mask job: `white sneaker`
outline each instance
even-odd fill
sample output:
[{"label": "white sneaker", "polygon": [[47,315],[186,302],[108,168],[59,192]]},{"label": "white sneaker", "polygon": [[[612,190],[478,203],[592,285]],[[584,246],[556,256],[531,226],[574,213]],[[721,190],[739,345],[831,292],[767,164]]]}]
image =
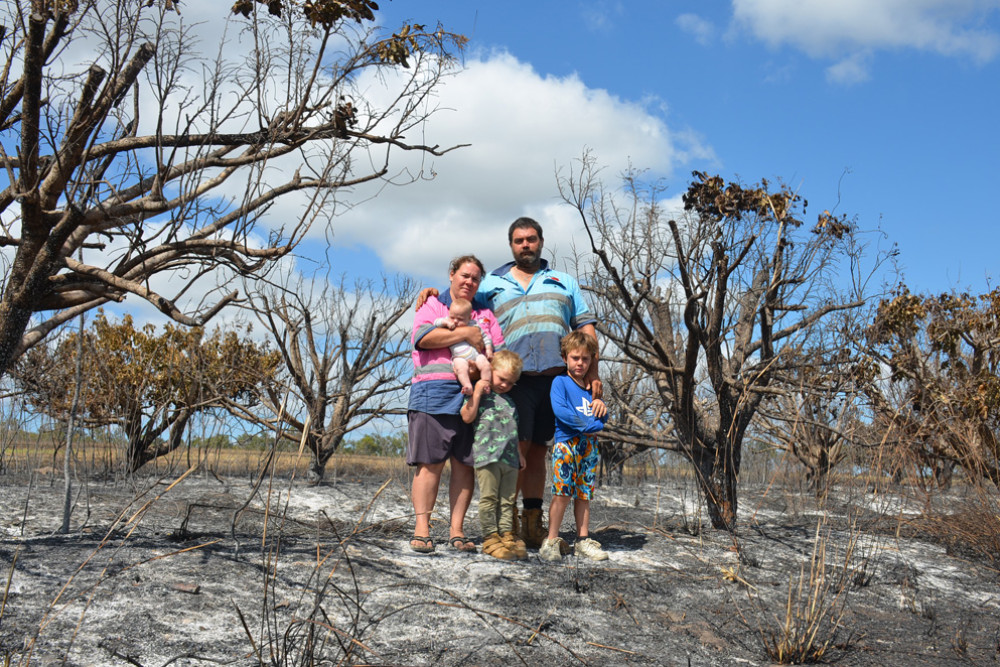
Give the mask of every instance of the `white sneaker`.
[{"label": "white sneaker", "polygon": [[559,561],[562,557],[560,546],[561,539],[557,538],[552,539],[546,538],[543,542],[539,550],[539,555],[541,559],[548,561]]},{"label": "white sneaker", "polygon": [[575,555],[597,561],[607,560],[609,557],[608,553],[602,549],[602,545],[598,542],[588,537],[576,540],[574,547]]}]

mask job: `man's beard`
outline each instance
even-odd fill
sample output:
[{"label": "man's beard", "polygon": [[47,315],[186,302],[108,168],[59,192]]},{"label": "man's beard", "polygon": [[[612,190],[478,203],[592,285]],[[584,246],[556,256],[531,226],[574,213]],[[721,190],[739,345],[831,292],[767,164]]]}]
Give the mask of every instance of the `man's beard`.
[{"label": "man's beard", "polygon": [[522,270],[528,270],[533,271],[539,267],[540,263],[539,258],[539,254],[533,253],[518,253],[514,260],[517,267]]}]

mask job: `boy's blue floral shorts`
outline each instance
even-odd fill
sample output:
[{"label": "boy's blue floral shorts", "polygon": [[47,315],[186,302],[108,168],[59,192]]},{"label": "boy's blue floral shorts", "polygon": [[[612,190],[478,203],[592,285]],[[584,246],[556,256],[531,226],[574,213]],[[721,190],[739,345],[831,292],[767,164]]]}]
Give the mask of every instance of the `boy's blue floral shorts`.
[{"label": "boy's blue floral shorts", "polygon": [[579,498],[588,501],[592,499],[599,457],[597,439],[590,435],[582,435],[563,443],[555,443],[552,452],[552,467],[553,471],[551,491],[553,495]]}]

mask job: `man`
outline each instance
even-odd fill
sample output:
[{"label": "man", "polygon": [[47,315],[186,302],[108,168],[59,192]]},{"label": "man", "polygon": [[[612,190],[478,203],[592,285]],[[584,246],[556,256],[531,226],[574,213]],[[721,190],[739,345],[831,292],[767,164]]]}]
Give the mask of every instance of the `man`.
[{"label": "man", "polygon": [[[529,548],[538,548],[548,535],[543,520],[542,502],[546,479],[547,461],[546,443],[554,436],[555,420],[550,400],[550,389],[553,378],[567,371],[560,352],[560,341],[565,334],[578,329],[596,339],[595,318],[584,300],[576,279],[565,273],[549,269],[547,261],[541,258],[544,241],[541,225],[531,218],[521,217],[511,224],[507,234],[514,260],[498,268],[483,279],[476,296],[476,303],[490,308],[497,317],[508,349],[518,353],[525,364],[520,378],[509,394],[517,407],[519,447],[526,464],[519,474],[519,486],[522,496],[521,537]],[[587,374],[587,385],[596,398],[600,398],[602,389],[595,360]]]}]

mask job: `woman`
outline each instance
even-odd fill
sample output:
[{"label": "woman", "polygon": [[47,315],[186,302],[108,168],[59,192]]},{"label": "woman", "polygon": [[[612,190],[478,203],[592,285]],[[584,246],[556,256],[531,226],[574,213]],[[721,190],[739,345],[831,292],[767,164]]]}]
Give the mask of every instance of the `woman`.
[{"label": "woman", "polygon": [[[474,325],[447,329],[434,326],[434,320],[448,315],[448,305],[454,299],[473,300],[484,273],[483,265],[475,256],[467,255],[452,260],[449,270],[450,287],[446,296],[429,298],[417,311],[412,334],[414,374],[409,397],[407,463],[416,468],[411,489],[411,497],[416,518],[415,532],[409,546],[418,553],[431,553],[435,547],[430,535],[430,518],[437,496],[442,472],[446,462],[451,461],[451,475],[449,492],[450,518],[449,542],[453,548],[465,552],[476,552],[475,544],[465,537],[463,523],[474,492],[474,470],[472,466],[472,429],[461,418],[460,411],[464,398],[452,367],[449,345],[465,341],[481,351],[485,348],[479,327]],[[489,310],[475,310],[471,321],[486,318],[495,349],[503,346],[502,334],[494,316]]]}]

